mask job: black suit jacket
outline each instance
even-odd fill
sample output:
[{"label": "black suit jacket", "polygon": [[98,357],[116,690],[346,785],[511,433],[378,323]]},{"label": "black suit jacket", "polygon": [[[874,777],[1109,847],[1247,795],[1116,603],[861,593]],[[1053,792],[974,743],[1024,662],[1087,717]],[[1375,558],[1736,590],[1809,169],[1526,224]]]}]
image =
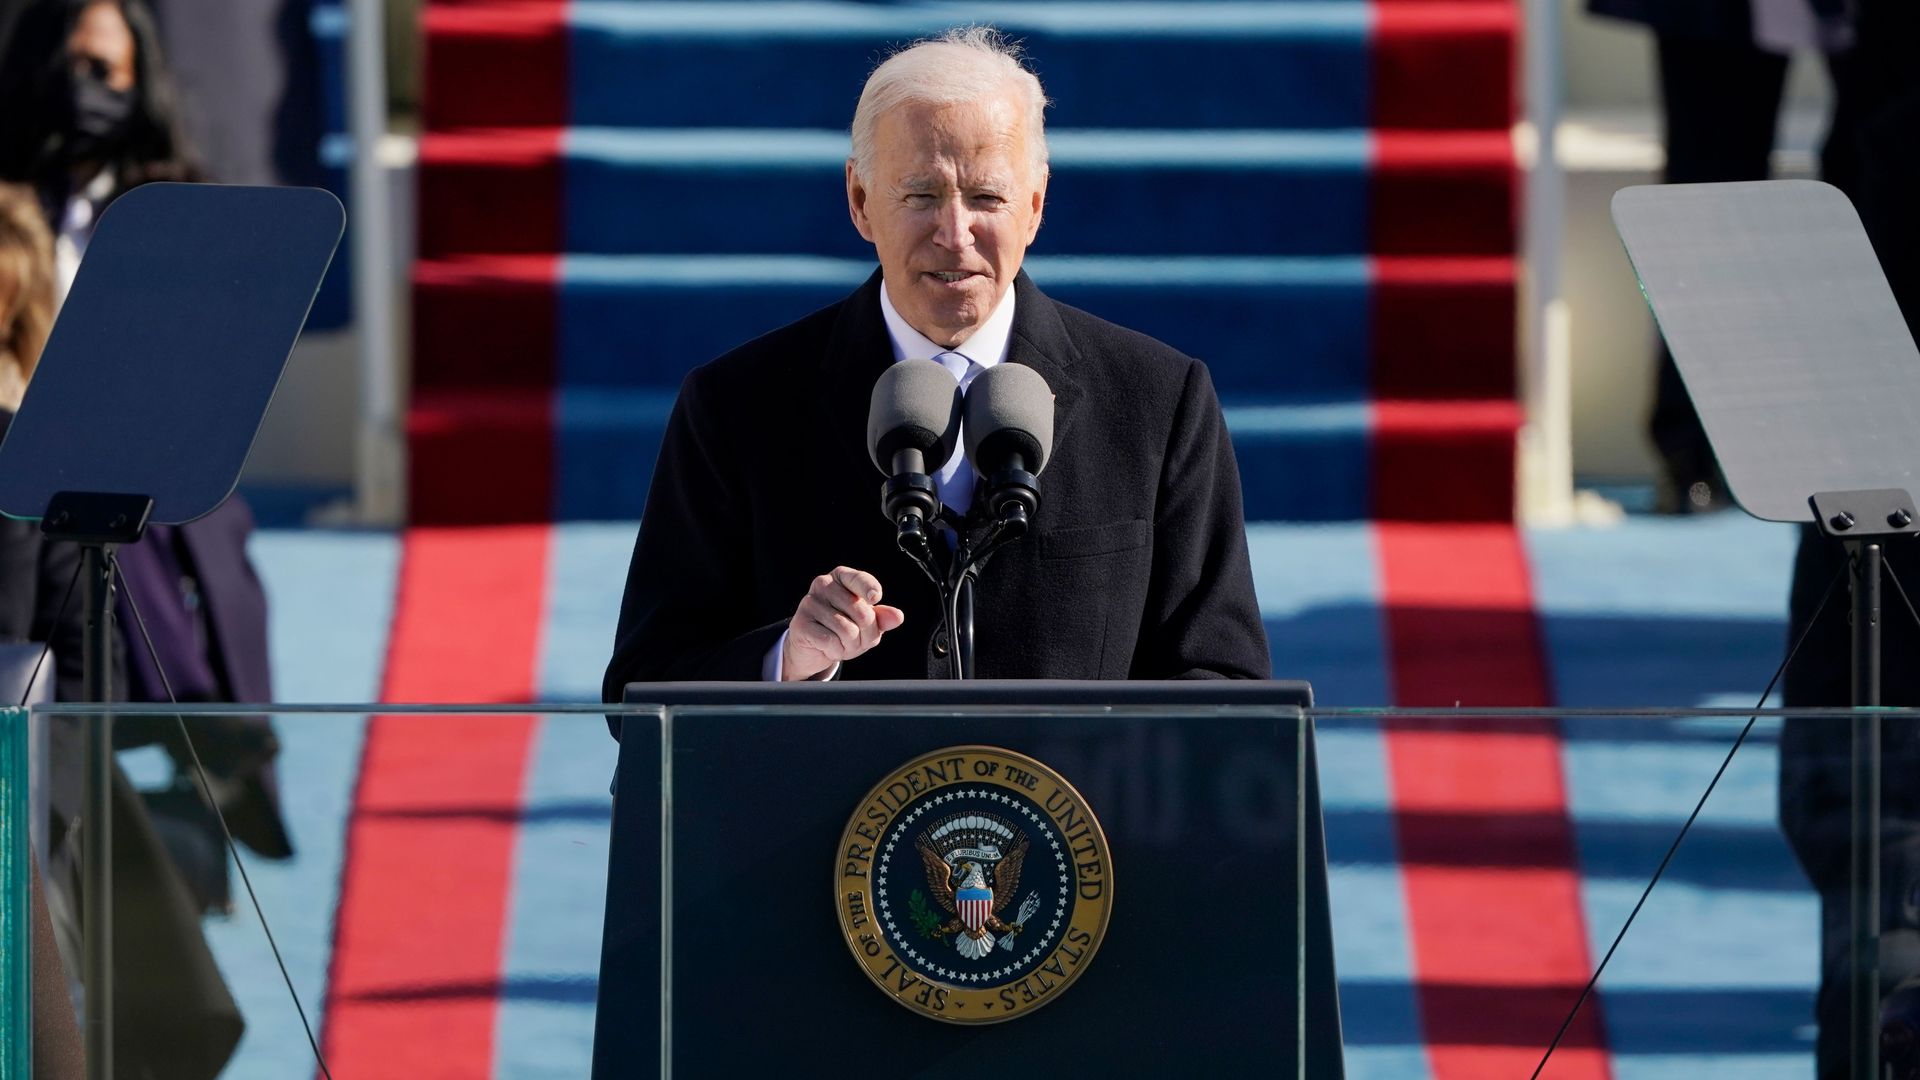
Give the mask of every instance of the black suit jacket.
[{"label": "black suit jacket", "polygon": [[[906,622],[840,672],[846,679],[948,678],[950,658],[934,650],[940,616],[935,587],[895,546],[894,530],[879,508],[882,477],[868,457],[864,434],[872,386],[894,358],[879,304],[880,273],[847,298],[694,370],[684,382],[666,433],[636,545],[603,694],[616,702],[627,682],[678,679],[749,680],[760,678],[763,662],[815,577],[843,564],[873,573]],[[1161,343],[1051,300],[1021,273],[1008,359],[1041,372],[1056,396],[1054,450],[1044,472],[1032,534],[994,554],[976,591],[976,663],[981,678],[1100,678],[1269,677],[1270,662],[1250,572],[1237,468],[1206,367]]]},{"label": "black suit jacket", "polygon": [[[1587,0],[1590,13],[1644,24],[1662,34],[1749,44],[1753,37],[1752,0]],[[1848,15],[1848,0],[1803,0],[1816,19],[1830,24],[1844,23]]]}]

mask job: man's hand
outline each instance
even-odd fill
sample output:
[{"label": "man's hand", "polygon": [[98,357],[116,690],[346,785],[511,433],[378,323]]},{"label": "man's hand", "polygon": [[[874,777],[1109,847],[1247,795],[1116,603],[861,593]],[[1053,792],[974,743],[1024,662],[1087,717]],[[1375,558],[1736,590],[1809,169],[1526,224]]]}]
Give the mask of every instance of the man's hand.
[{"label": "man's hand", "polygon": [[883,634],[902,625],[905,615],[900,609],[879,604],[883,594],[878,580],[868,573],[843,566],[814,579],[788,626],[782,658],[781,680],[796,681],[811,679],[839,663],[860,656],[877,644]]}]

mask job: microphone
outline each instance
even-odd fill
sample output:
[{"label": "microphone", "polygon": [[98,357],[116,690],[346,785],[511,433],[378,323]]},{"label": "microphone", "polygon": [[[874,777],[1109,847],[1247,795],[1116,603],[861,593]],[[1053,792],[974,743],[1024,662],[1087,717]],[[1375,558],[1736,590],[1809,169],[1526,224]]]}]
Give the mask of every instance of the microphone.
[{"label": "microphone", "polygon": [[1014,363],[1000,363],[976,375],[965,395],[965,434],[968,458],[988,481],[988,506],[993,515],[1016,536],[1025,532],[1039,503],[1038,480],[1051,451],[1054,419],[1054,397],[1044,378],[1034,368]]},{"label": "microphone", "polygon": [[929,551],[928,526],[941,510],[937,486],[930,474],[950,460],[958,441],[963,401],[957,381],[948,369],[932,360],[910,359],[890,365],[877,381],[872,392],[867,429],[867,444],[871,460],[887,479],[882,486],[882,512],[897,527],[899,548],[924,563]]}]

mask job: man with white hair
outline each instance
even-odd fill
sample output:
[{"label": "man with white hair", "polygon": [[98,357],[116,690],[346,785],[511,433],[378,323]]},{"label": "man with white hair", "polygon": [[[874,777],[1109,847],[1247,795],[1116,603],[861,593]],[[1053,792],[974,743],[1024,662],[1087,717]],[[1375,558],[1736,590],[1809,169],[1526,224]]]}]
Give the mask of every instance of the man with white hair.
[{"label": "man with white hair", "polygon": [[[1203,365],[1163,344],[1048,299],[1020,268],[1041,225],[1048,175],[1042,86],[997,31],[970,27],[915,44],[889,58],[871,74],[856,109],[845,185],[853,226],[874,245],[881,269],[848,298],[734,350],[688,375],[667,428],[635,550],[604,694],[616,701],[629,681],[675,679],[939,678],[952,672],[936,590],[897,546],[894,528],[879,511],[880,480],[864,445],[870,392],[886,365],[913,358],[941,361],[964,385],[996,363],[1032,366],[1055,394],[1054,442],[1030,536],[995,553],[976,590],[976,673],[983,678],[1268,677],[1271,664],[1252,586],[1237,471],[1213,386]],[[965,531],[983,524],[973,467],[959,450],[936,476],[942,500]]]}]

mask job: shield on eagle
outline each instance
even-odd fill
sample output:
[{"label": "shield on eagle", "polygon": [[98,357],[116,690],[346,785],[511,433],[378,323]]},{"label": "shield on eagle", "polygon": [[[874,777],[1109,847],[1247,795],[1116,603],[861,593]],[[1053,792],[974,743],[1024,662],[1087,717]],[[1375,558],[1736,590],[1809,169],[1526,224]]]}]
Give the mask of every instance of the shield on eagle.
[{"label": "shield on eagle", "polygon": [[956,891],[956,912],[969,931],[979,934],[992,912],[995,894],[988,888],[962,888]]}]

